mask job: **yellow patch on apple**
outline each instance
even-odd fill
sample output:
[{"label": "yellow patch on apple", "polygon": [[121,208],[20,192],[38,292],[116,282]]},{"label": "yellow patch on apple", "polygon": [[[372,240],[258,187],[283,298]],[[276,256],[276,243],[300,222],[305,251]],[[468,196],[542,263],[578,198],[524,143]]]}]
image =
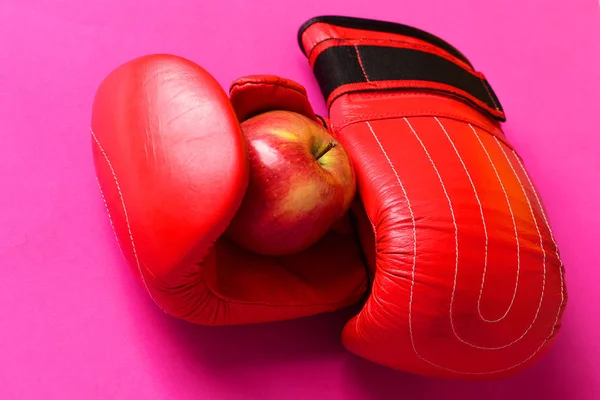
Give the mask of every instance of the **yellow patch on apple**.
[{"label": "yellow patch on apple", "polygon": [[298,213],[307,213],[315,209],[320,200],[320,192],[316,182],[312,181],[313,182],[303,182],[300,186],[296,186],[291,190],[290,190],[285,198],[282,202],[279,210],[279,215],[292,214],[298,215]]},{"label": "yellow patch on apple", "polygon": [[297,141],[298,139],[297,135],[292,132],[284,130],[275,129],[271,132],[284,139],[286,139],[292,141]]}]

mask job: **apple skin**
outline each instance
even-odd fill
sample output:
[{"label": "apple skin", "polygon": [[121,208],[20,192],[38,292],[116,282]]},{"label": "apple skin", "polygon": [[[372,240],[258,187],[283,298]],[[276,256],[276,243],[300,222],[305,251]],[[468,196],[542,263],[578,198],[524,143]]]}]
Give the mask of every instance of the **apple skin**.
[{"label": "apple skin", "polygon": [[258,254],[280,256],[296,253],[306,249],[322,238],[338,220],[347,213],[356,193],[356,179],[352,164],[345,150],[326,129],[316,122],[300,114],[287,111],[269,111],[250,118],[241,124],[247,145],[250,168],[249,185],[241,205],[225,233],[237,245],[247,250]]}]

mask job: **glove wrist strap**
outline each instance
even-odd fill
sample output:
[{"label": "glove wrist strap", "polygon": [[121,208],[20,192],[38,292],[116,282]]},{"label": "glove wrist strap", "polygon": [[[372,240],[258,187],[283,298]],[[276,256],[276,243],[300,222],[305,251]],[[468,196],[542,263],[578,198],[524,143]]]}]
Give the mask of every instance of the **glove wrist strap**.
[{"label": "glove wrist strap", "polygon": [[347,93],[385,90],[431,92],[459,99],[500,121],[505,121],[504,112],[496,95],[482,73],[474,70],[468,60],[454,48],[442,40],[423,31],[403,25],[378,21],[341,17],[320,17],[307,22],[301,29],[299,37],[305,51],[309,58],[321,90],[329,107],[336,98]]}]

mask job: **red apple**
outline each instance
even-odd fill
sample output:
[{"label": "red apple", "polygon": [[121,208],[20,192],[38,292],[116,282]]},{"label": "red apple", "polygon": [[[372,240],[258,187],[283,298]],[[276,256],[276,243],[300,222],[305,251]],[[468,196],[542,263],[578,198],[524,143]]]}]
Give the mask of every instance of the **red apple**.
[{"label": "red apple", "polygon": [[356,193],[356,182],[352,164],[344,148],[318,123],[300,114],[287,111],[270,111],[250,118],[241,124],[248,146],[250,169],[249,185],[242,203],[236,215],[230,224],[226,233],[231,240],[246,250],[265,255],[286,255],[304,250],[322,238],[337,220],[346,214]]}]

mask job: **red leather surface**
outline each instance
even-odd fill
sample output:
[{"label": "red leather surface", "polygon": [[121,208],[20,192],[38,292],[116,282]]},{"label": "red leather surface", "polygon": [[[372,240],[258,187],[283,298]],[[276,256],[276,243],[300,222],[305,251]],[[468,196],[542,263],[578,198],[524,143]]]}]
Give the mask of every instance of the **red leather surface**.
[{"label": "red leather surface", "polygon": [[[356,302],[365,292],[365,269],[360,257],[360,250],[353,234],[334,230],[310,250],[287,257],[261,257],[241,250],[221,236],[240,204],[247,186],[249,168],[244,140],[236,113],[223,89],[204,69],[185,59],[164,55],[152,55],[133,60],[113,71],[102,83],[94,100],[92,122],[92,144],[97,177],[119,245],[126,259],[156,304],[168,314],[196,323],[210,325],[227,325],[288,319],[337,309]],[[291,90],[288,81],[274,91],[273,80],[267,79],[266,90],[254,81],[255,95],[237,99],[238,114],[253,114],[253,108],[269,104],[260,96],[281,96],[273,104],[300,104],[300,92]],[[304,111],[310,115],[311,111],[305,97]]]},{"label": "red leather surface", "polygon": [[[561,315],[566,303],[566,288],[559,253],[540,199],[519,157],[511,147],[498,125],[463,102],[447,96],[405,91],[398,93],[389,90],[384,92],[349,93],[338,97],[330,106],[331,129],[347,150],[356,166],[358,187],[367,216],[360,225],[363,242],[374,277],[371,295],[359,314],[346,325],[343,334],[344,345],[351,351],[369,360],[401,370],[430,376],[473,379],[494,378],[511,375],[531,365],[549,348],[560,326]],[[320,23],[308,27],[303,40],[307,54],[311,54],[311,44],[329,37],[344,37],[348,29]],[[366,32],[354,37],[388,36]]]},{"label": "red leather surface", "polygon": [[238,78],[229,87],[230,100],[236,112],[237,117],[239,121],[243,121],[259,113],[272,110],[285,110],[299,113],[306,116],[315,121],[320,123],[307,99],[307,94],[305,88],[296,82],[281,77],[270,75],[252,75]]},{"label": "red leather surface", "polygon": [[[490,114],[503,118],[505,114],[501,111],[497,110],[491,108],[481,101],[464,91],[449,85],[435,82],[407,80],[395,81],[387,81],[373,81],[362,83],[350,83],[342,86],[336,89],[330,94],[326,100],[329,106],[338,97],[349,92],[368,92],[376,89],[381,90],[403,90],[409,92],[407,99],[408,107],[412,109],[412,100],[408,100],[415,94],[409,91],[423,91],[428,90],[433,92],[444,93],[445,96],[454,97],[458,99],[464,98],[467,99],[482,110],[487,110]],[[423,113],[423,109],[417,106],[416,108],[420,110],[419,112]],[[393,102],[390,106],[394,106]]]}]

